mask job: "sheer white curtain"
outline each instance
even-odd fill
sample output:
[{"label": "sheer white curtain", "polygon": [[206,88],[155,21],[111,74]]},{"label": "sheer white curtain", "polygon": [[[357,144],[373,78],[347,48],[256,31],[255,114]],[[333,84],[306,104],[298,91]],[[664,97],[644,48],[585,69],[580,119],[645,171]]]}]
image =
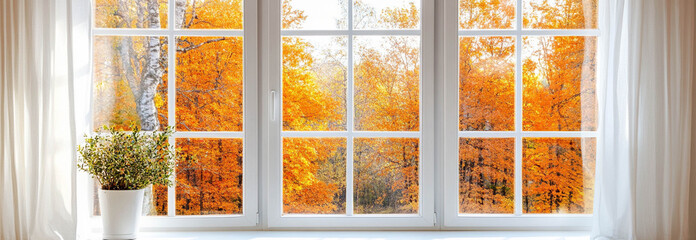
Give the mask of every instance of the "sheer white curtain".
[{"label": "sheer white curtain", "polygon": [[628,1],[605,1],[603,35],[602,49],[605,54],[602,75],[604,82],[601,87],[602,117],[600,124],[603,133],[599,144],[601,161],[597,171],[597,191],[595,202],[593,237],[597,239],[689,239],[689,187],[691,152],[692,102],[694,75],[694,62],[695,0],[640,0]]},{"label": "sheer white curtain", "polygon": [[0,239],[75,239],[76,220],[74,158],[75,129],[71,68],[71,47],[70,0],[2,0],[0,7],[0,76],[2,87],[0,94],[0,106],[2,112],[0,122]]}]

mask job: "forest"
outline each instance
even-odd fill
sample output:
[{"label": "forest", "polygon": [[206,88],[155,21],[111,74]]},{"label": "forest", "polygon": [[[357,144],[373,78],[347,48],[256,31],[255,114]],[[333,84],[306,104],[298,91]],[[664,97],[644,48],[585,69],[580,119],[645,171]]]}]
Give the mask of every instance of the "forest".
[{"label": "forest", "polygon": [[[171,120],[178,132],[243,132],[244,99],[243,37],[149,36],[126,36],[96,35],[93,39],[93,123],[95,130],[106,124],[125,130],[136,123],[144,130],[157,130],[169,125],[169,74],[175,74],[175,119]],[[348,36],[282,36],[282,131],[348,131],[420,132],[420,81],[433,81],[420,76],[420,38],[416,36],[354,36],[352,52],[348,52]],[[314,138],[284,137],[282,141],[283,181],[283,213],[288,214],[346,214],[347,184],[353,184],[354,214],[410,214],[419,212],[419,187],[420,140],[416,138],[358,138],[332,137]],[[596,38],[575,36],[524,36],[522,46],[523,115],[521,131],[596,131]],[[522,213],[591,213],[593,193],[595,138],[554,138],[523,138]],[[501,36],[459,37],[459,131],[515,131],[515,37]],[[176,174],[176,215],[241,214],[243,207],[243,138],[176,138],[175,142],[180,154]],[[243,0],[173,0],[175,8],[169,12],[167,0],[95,0],[94,23],[97,28],[166,28],[171,24],[177,29],[243,29]],[[514,209],[515,138],[460,138],[460,149],[460,213],[512,213]],[[597,0],[533,0],[524,0],[523,27],[539,29],[573,29],[596,28]],[[354,29],[420,29],[420,1],[400,1],[387,7],[376,7],[371,0],[337,0],[343,12],[353,3]],[[502,29],[515,27],[515,0],[459,0],[460,29]],[[302,0],[282,0],[282,29],[311,29],[309,11],[298,6]],[[167,187],[153,186],[146,210],[151,215],[167,215]],[[353,157],[353,183],[346,183],[346,164],[348,153]],[[345,18],[334,20],[337,28],[346,29]],[[175,47],[175,59],[168,58],[169,47]],[[348,86],[349,67],[353,72],[352,86]],[[175,14],[173,23],[168,23],[168,13]],[[175,73],[169,73],[169,64],[175,64]],[[349,53],[353,59],[353,66],[347,66]],[[353,91],[351,104],[348,95],[349,88]],[[352,152],[348,152],[348,141],[352,141]],[[351,107],[353,119],[348,119]]]}]

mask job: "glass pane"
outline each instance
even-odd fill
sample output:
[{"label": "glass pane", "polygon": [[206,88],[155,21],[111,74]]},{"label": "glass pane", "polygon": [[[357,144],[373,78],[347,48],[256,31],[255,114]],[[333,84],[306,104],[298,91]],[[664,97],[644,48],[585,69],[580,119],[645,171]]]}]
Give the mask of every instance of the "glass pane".
[{"label": "glass pane", "polygon": [[288,214],[345,214],[346,210],[346,138],[283,138],[283,213]]},{"label": "glass pane", "polygon": [[282,37],[283,55],[283,130],[290,131],[337,131],[346,130],[346,92],[347,70],[347,38],[342,36],[334,37]]},{"label": "glass pane", "polygon": [[94,15],[95,27],[100,28],[167,28],[167,22],[168,0],[150,0],[146,1],[138,0],[94,0]]},{"label": "glass pane", "polygon": [[460,106],[459,117],[459,131],[513,131],[515,116],[514,108],[515,102],[515,39],[511,37],[459,37],[459,102]]},{"label": "glass pane", "polygon": [[514,171],[515,167],[514,154],[514,138],[460,138],[459,145],[459,213],[503,213],[512,214],[514,211]]},{"label": "glass pane", "polygon": [[512,29],[515,25],[515,10],[516,0],[459,0],[459,29]]},{"label": "glass pane", "polygon": [[355,138],[354,143],[354,213],[359,214],[413,214],[419,212],[419,139],[415,138]]},{"label": "glass pane", "polygon": [[551,29],[596,29],[598,16],[598,0],[523,0],[523,18],[524,28]]},{"label": "glass pane", "polygon": [[242,37],[177,37],[176,82],[176,126],[178,131],[243,131],[243,42]]},{"label": "glass pane", "polygon": [[[160,185],[154,185],[146,188],[144,193],[142,214],[148,216],[163,216],[167,215],[167,193],[168,191],[166,186]],[[93,216],[101,216],[100,208],[99,195],[98,197],[99,184],[95,182],[93,190],[93,199],[94,203],[92,212]]]},{"label": "glass pane", "polygon": [[354,29],[420,29],[421,0],[382,0],[378,1],[370,0],[354,0],[353,5],[353,25]]},{"label": "glass pane", "polygon": [[282,29],[322,30],[328,30],[347,29],[348,0],[282,0],[282,11],[281,15]]},{"label": "glass pane", "polygon": [[176,146],[181,152],[176,173],[176,215],[204,215],[227,214],[242,214],[243,188],[243,140],[239,138],[232,139],[192,138],[176,139]]},{"label": "glass pane", "polygon": [[149,36],[94,36],[93,73],[93,125],[96,130],[100,130],[102,125],[109,125],[122,130],[130,130],[131,124],[136,124],[144,130],[154,130],[167,126],[167,37]]},{"label": "glass pane", "polygon": [[355,37],[354,68],[354,85],[355,129],[359,131],[419,131],[420,118],[420,36],[361,36]]},{"label": "glass pane", "polygon": [[596,37],[563,36],[565,37],[524,37],[523,60],[523,81],[524,85],[523,100],[523,130],[528,131],[595,131],[597,126],[596,67]]},{"label": "glass pane", "polygon": [[557,213],[580,214],[591,214],[593,201],[595,168],[596,144],[596,138],[523,138],[523,213]]},{"label": "glass pane", "polygon": [[202,1],[198,0],[175,0],[176,9],[175,16],[175,27],[179,29],[242,29],[243,25],[243,0],[206,0]]}]

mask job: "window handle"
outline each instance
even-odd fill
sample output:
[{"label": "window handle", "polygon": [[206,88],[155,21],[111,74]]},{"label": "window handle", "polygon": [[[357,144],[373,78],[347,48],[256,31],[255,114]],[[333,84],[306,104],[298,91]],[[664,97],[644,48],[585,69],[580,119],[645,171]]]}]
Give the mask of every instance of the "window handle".
[{"label": "window handle", "polygon": [[271,104],[270,111],[271,119],[272,121],[276,121],[277,106],[276,101],[277,103],[276,98],[277,98],[276,91],[272,90],[271,93]]}]

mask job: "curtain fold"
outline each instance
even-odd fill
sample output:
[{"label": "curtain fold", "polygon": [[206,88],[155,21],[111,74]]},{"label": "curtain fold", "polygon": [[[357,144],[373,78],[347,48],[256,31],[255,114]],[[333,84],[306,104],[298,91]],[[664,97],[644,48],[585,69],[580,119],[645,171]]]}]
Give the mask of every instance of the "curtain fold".
[{"label": "curtain fold", "polygon": [[601,109],[599,151],[600,163],[597,169],[597,191],[595,201],[593,239],[689,239],[689,187],[691,156],[692,103],[694,75],[694,34],[696,27],[694,20],[694,0],[679,0],[652,1],[648,0],[626,1],[607,1],[603,14],[605,21],[602,31],[602,51],[606,54],[602,66],[607,66],[601,73],[604,80],[600,88],[602,92],[600,100],[603,104]]},{"label": "curtain fold", "polygon": [[0,107],[2,111],[0,118],[0,151],[2,159],[0,163],[0,239],[75,239],[76,222],[74,149],[75,145],[75,127],[72,77],[71,18],[70,0],[43,1],[39,0],[3,0],[0,9],[0,68],[2,89],[0,93]]}]

